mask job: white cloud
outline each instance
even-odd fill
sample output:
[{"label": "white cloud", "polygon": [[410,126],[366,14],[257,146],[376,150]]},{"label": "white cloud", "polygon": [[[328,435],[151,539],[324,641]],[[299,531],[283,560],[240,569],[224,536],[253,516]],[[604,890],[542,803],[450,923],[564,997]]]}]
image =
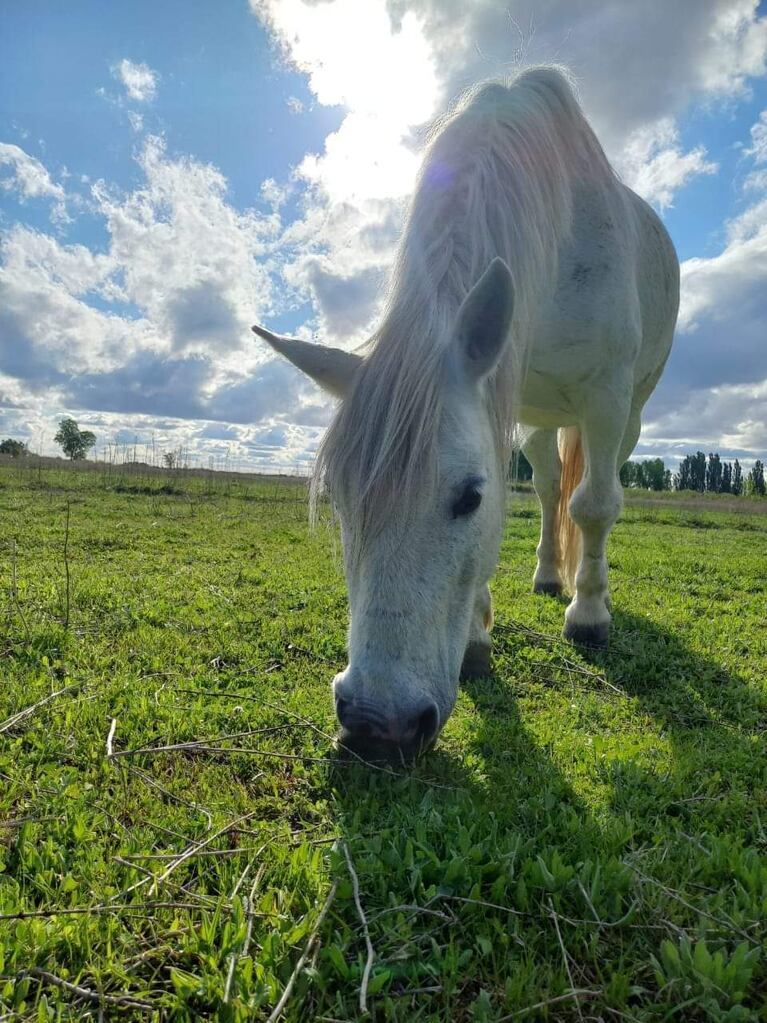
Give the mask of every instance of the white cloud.
[{"label": "white cloud", "polygon": [[22,202],[28,199],[47,199],[52,201],[52,219],[60,224],[69,221],[65,203],[66,195],[64,188],[52,180],[48,171],[42,163],[19,147],[8,143],[0,143],[0,167],[8,167],[11,174],[0,179],[0,187],[9,192],[14,192]]},{"label": "white cloud", "polygon": [[308,154],[297,173],[325,192],[331,202],[397,197],[407,194],[413,186],[419,160],[408,143],[411,126],[421,124],[436,112],[438,85],[430,46],[424,37],[418,17],[407,12],[394,32],[384,0],[339,0],[319,4],[298,0],[251,0],[252,7],[275,35],[285,59],[308,75],[310,88],[322,105],[343,105],[348,112],[340,128],[326,139],[324,154]]},{"label": "white cloud", "polygon": [[98,181],[92,190],[96,210],[103,217],[109,240],[106,252],[96,254],[83,245],[64,245],[47,235],[17,225],[3,238],[0,267],[0,371],[4,380],[15,379],[14,399],[29,400],[45,392],[51,402],[78,408],[103,409],[122,414],[171,415],[258,423],[281,413],[303,414],[305,384],[294,369],[274,360],[269,350],[254,343],[249,326],[272,308],[271,253],[279,221],[276,216],[236,210],[226,201],[226,182],[216,168],[188,159],[169,157],[160,139],[149,137],[137,158],[144,177],[143,185],[125,194]]},{"label": "white cloud", "polygon": [[674,194],[692,178],[702,174],[713,174],[718,170],[717,164],[706,159],[706,150],[702,145],[683,153],[679,143],[679,134],[671,118],[664,118],[654,124],[637,129],[627,140],[616,166],[626,183],[648,201],[664,209],[672,205]]},{"label": "white cloud", "polygon": [[764,456],[767,445],[767,392],[765,346],[765,324],[767,320],[767,199],[750,207],[728,225],[728,242],[720,254],[712,258],[691,258],[682,264],[680,313],[677,334],[666,371],[646,413],[642,441],[660,443],[697,443]]},{"label": "white cloud", "polygon": [[701,446],[708,450],[718,450],[722,452],[759,454],[767,450],[767,378],[759,382],[698,389],[680,396],[679,404],[649,422],[642,434],[642,442],[655,446],[691,448]]},{"label": "white cloud", "polygon": [[139,102],[151,102],[156,96],[158,77],[157,73],[144,63],[136,63],[128,59],[124,58],[111,68],[113,77],[122,83],[129,99]]},{"label": "white cloud", "polygon": [[251,211],[237,212],[226,200],[226,181],[216,168],[190,159],[168,157],[162,140],[150,135],[137,159],[145,177],[145,185],[126,195],[113,192],[101,181],[92,190],[111,237],[110,253],[120,267],[126,297],[142,310],[171,348],[188,352],[214,351],[220,356],[242,347],[254,318],[270,309],[272,286],[264,261],[277,225],[277,220]]}]

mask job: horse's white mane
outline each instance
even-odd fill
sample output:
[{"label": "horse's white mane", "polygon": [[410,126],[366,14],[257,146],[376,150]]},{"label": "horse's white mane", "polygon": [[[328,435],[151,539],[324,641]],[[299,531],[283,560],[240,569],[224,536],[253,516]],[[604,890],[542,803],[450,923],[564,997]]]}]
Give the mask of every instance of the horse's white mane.
[{"label": "horse's white mane", "polygon": [[468,91],[433,127],[399,248],[382,323],[369,343],[369,350],[318,451],[313,487],[315,499],[322,483],[348,503],[347,555],[358,556],[364,541],[396,512],[405,522],[413,501],[428,499],[436,483],[436,450],[446,352],[459,305],[495,256],[501,256],[511,269],[515,287],[513,341],[486,389],[496,433],[498,455],[507,463],[516,421],[517,402],[539,304],[556,283],[560,247],[570,234],[573,184],[587,182],[612,194],[619,187],[600,145],[581,112],[566,73],[555,66],[527,68],[506,84],[486,83]]}]

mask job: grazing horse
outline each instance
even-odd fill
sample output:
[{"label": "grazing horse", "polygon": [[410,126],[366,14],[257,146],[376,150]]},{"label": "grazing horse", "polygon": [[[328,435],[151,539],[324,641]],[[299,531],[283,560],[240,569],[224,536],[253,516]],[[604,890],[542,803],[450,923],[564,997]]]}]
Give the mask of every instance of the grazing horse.
[{"label": "grazing horse", "polygon": [[679,269],[674,247],[654,211],[617,178],[579,106],[565,72],[553,67],[534,67],[521,72],[508,84],[487,83],[470,91],[433,129],[403,231],[382,322],[366,347],[354,353],[277,336],[258,326],[253,331],[341,401],[317,455],[314,488],[326,486],[340,518],[351,614],[348,667],[334,678],[335,703],[344,741],[364,756],[414,756],[433,742],[454,707],[460,677],[489,672],[492,611],[488,581],[495,570],[503,532],[507,476],[513,445],[522,441],[542,509],[534,591],[557,595],[566,585],[574,595],[565,613],[564,636],[577,643],[604,645],[610,625],[606,541],[623,505],[618,472],[638,441],[641,410],[658,382],[670,349],[678,309]]}]

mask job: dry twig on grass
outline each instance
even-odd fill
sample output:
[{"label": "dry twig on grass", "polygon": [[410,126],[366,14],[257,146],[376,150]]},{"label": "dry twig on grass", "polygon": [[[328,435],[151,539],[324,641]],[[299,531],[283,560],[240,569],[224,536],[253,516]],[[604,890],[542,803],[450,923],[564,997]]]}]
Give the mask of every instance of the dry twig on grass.
[{"label": "dry twig on grass", "polygon": [[593,1000],[602,996],[602,992],[598,990],[572,988],[571,990],[559,996],[544,1000],[504,1016],[497,1019],[495,1023],[510,1023],[540,1009],[547,1008],[574,999],[579,1006],[580,1000]]},{"label": "dry twig on grass", "polygon": [[368,923],[361,903],[359,881],[346,842],[341,843],[352,883],[355,903],[362,927],[367,949],[367,956],[360,988],[359,1002],[362,1015],[367,1014],[367,991],[370,975],[375,957],[375,952],[370,937]]},{"label": "dry twig on grass", "polygon": [[[563,941],[557,915],[553,907],[552,900],[547,898],[550,916],[554,924],[565,968],[570,984],[572,990],[576,990],[570,966],[569,957]],[[580,1004],[578,999],[574,998],[575,1004],[579,1019],[583,1020]]]},{"label": "dry twig on grass", "polygon": [[80,688],[80,683],[72,683],[52,693],[33,704],[11,716],[0,725],[0,734],[10,731],[18,724],[26,718],[30,716],[37,710],[50,702],[56,698],[70,691]]},{"label": "dry twig on grass", "polygon": [[67,981],[49,972],[38,967],[32,967],[24,971],[24,975],[35,978],[64,990],[83,1000],[123,1008],[134,1008],[150,1010],[156,1008],[152,1003],[127,995],[118,996],[101,993]]},{"label": "dry twig on grass", "polygon": [[247,814],[243,815],[214,832],[201,842],[196,842],[191,845],[172,862],[160,876],[156,877],[150,890],[153,894],[158,891],[159,885],[167,879],[169,875],[185,862],[199,853],[199,851],[211,843],[217,838],[232,830],[237,825],[254,817],[257,811],[252,811]]},{"label": "dry twig on grass", "polygon": [[311,951],[323,922],[335,898],[338,883],[334,883],[330,890],[325,902],[315,923],[302,953],[277,1004],[268,1018],[267,1023],[276,1023],[283,1011],[298,977]]}]

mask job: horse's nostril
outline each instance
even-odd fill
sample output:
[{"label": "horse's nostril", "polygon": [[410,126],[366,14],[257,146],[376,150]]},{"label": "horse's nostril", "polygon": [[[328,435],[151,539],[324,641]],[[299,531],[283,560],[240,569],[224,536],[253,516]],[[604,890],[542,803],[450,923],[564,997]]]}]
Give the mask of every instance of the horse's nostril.
[{"label": "horse's nostril", "polygon": [[419,745],[423,747],[429,745],[436,736],[439,725],[439,712],[436,703],[430,700],[419,709],[416,720],[416,740]]},{"label": "horse's nostril", "polygon": [[346,719],[348,718],[350,703],[349,701],[339,697],[336,701],[336,713],[339,721],[342,725],[346,725]]}]

